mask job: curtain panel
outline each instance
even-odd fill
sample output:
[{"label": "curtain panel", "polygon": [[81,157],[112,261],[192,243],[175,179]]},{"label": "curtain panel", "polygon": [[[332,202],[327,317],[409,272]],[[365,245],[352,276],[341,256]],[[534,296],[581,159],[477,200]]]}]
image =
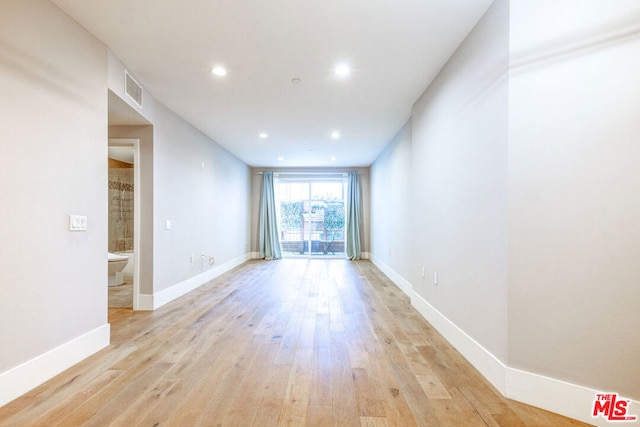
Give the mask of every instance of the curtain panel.
[{"label": "curtain panel", "polygon": [[274,188],[273,171],[265,171],[263,174],[261,199],[259,217],[259,243],[260,257],[269,260],[280,259],[282,256],[277,225],[278,221],[277,217]]},{"label": "curtain panel", "polygon": [[361,194],[359,176],[357,171],[348,172],[347,200],[346,203],[346,224],[345,249],[346,257],[351,260],[359,260],[361,257],[361,240],[360,236],[361,222]]}]

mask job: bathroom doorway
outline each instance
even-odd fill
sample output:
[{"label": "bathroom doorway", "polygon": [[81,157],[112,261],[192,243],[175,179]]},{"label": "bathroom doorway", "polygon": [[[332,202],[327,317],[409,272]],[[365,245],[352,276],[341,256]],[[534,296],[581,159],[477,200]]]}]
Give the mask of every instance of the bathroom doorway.
[{"label": "bathroom doorway", "polygon": [[108,144],[108,198],[108,234],[109,271],[108,284],[109,288],[108,299],[110,308],[126,308],[137,309],[139,292],[139,253],[140,217],[139,213],[140,201],[140,179],[139,140],[110,138]]}]

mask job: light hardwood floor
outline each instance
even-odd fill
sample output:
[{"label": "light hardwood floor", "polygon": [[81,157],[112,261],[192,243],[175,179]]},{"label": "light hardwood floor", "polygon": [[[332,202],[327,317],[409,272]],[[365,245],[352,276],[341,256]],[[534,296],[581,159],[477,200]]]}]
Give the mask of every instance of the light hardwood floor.
[{"label": "light hardwood floor", "polygon": [[131,282],[126,282],[123,284],[118,286],[108,287],[108,308],[133,308],[133,286]]},{"label": "light hardwood floor", "polygon": [[584,424],[504,398],[412,308],[407,297],[368,261],[286,259],[279,261],[251,261],[154,312],[136,312],[122,308],[109,309],[112,345],[0,409],[0,426],[135,426],[421,426],[563,426]]}]

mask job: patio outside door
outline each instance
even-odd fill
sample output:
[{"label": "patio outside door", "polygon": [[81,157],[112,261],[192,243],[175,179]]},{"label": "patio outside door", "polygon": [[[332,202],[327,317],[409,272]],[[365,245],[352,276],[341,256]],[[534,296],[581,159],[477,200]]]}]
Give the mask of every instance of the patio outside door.
[{"label": "patio outside door", "polygon": [[278,179],[275,184],[275,189],[278,211],[280,237],[283,255],[287,257],[303,256],[324,257],[344,257],[344,238],[346,179],[341,177],[334,179]]}]

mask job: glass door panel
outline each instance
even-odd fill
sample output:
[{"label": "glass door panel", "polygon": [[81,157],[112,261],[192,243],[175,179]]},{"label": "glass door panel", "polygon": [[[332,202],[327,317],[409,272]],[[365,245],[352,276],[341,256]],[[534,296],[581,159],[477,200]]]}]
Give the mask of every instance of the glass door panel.
[{"label": "glass door panel", "polygon": [[304,201],[309,199],[309,187],[307,183],[300,183],[296,182],[288,183],[282,183],[278,182],[275,186],[276,198],[278,211],[280,238],[283,255],[304,255],[306,238],[304,230]]},{"label": "glass door panel", "polygon": [[279,181],[275,184],[282,249],[285,256],[344,256],[344,233],[346,180],[307,180],[305,181]]}]

